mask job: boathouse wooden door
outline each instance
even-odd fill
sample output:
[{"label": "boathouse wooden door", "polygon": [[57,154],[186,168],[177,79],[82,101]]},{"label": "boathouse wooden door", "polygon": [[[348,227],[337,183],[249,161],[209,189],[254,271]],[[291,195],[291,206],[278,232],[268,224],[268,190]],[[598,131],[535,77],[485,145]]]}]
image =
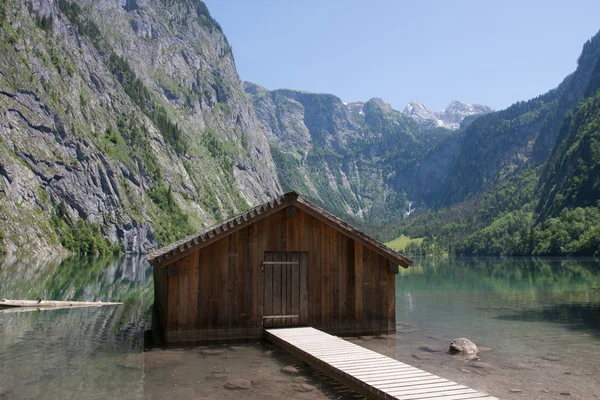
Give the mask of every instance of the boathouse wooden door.
[{"label": "boathouse wooden door", "polygon": [[264,285],[264,301],[263,324],[264,328],[279,327],[300,326],[307,325],[308,321],[308,252],[265,252],[263,265]]}]

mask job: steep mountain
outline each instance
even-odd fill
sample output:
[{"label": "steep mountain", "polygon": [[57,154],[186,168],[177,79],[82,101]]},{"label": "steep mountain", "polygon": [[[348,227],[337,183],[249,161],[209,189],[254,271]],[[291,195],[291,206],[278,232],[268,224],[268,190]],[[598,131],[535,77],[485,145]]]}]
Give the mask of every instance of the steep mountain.
[{"label": "steep mountain", "polygon": [[65,247],[74,251],[93,252],[119,246],[128,251],[145,251],[159,244],[169,242],[248,206],[273,196],[281,190],[265,136],[258,123],[236,71],[231,49],[220,27],[200,0],[105,0],[87,1],[5,0],[0,5],[1,39],[0,82],[0,247],[9,253],[20,252],[29,254],[59,252]]},{"label": "steep mountain", "polygon": [[558,216],[565,208],[570,209],[578,207],[600,207],[600,82],[594,78],[600,75],[600,57],[599,57],[586,92],[587,97],[576,106],[573,110],[568,112],[562,124],[561,130],[558,135],[559,139],[541,177],[540,199],[538,210],[542,219]]},{"label": "steep mountain", "polygon": [[[449,156],[448,172],[438,183],[447,178],[447,185],[438,193],[433,193],[431,198],[441,197],[441,203],[449,206],[405,221],[397,232],[414,236],[425,236],[422,252],[450,249],[460,254],[515,255],[600,255],[600,138],[598,134],[600,127],[600,32],[584,45],[576,71],[568,77],[555,89],[531,101],[518,103],[505,110],[480,117],[464,130],[454,160]],[[444,154],[445,143],[441,144],[420,162],[426,166],[428,160]]]},{"label": "steep mountain", "polygon": [[[542,164],[546,161],[554,146],[565,114],[582,99],[591,77],[600,48],[600,40],[598,35],[584,45],[576,71],[570,75],[556,88],[540,96],[525,102],[519,102],[503,110],[484,115],[471,122],[458,137],[450,137],[425,157],[413,170],[415,181],[424,183],[419,189],[420,197],[427,198],[431,207],[446,206],[464,201],[494,188],[524,167],[534,167]],[[441,179],[430,179],[430,162],[434,160],[443,160],[444,164],[439,167],[445,171]],[[450,156],[448,147],[459,148]]]},{"label": "steep mountain", "polygon": [[422,127],[429,128],[441,127],[453,130],[460,128],[461,124],[465,118],[477,116],[493,112],[493,109],[487,106],[476,104],[469,104],[458,101],[453,101],[443,110],[439,112],[432,112],[424,105],[416,101],[410,101],[401,113],[412,118]]},{"label": "steep mountain", "polygon": [[393,186],[397,176],[405,166],[414,161],[444,135],[439,131],[422,130],[416,122],[391,107],[381,99],[374,98],[365,103],[343,103],[337,96],[288,90],[269,91],[258,85],[246,81],[245,87],[254,104],[259,121],[269,140],[281,183],[287,189],[296,189],[308,197],[324,205],[334,212],[374,224],[402,216],[407,206],[406,194]]}]

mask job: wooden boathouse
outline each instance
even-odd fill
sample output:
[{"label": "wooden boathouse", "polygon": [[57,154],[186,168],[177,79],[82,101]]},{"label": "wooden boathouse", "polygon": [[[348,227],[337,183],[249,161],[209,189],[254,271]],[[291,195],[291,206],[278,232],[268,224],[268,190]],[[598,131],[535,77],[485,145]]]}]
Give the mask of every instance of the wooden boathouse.
[{"label": "wooden boathouse", "polygon": [[349,225],[292,191],[199,233],[149,254],[147,258],[154,268],[155,305],[166,343],[195,343],[262,338],[265,328],[300,326],[309,326],[337,335],[378,334],[395,332],[395,275],[401,266],[405,268],[412,264],[410,260]]}]

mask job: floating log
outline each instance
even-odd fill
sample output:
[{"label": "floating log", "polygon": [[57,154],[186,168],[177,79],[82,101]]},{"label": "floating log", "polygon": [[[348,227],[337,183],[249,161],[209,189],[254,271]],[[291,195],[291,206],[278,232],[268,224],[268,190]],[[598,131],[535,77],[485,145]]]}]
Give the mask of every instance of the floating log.
[{"label": "floating log", "polygon": [[21,313],[32,312],[53,311],[62,309],[85,308],[90,306],[77,307],[75,306],[67,307],[41,307],[37,308],[33,307],[12,307],[2,308],[0,305],[0,315],[6,314]]},{"label": "floating log", "polygon": [[94,307],[112,305],[119,305],[124,303],[118,302],[103,302],[99,301],[95,302],[62,301],[40,300],[20,300],[0,299],[0,307],[22,307],[43,308],[62,308],[85,307]]}]

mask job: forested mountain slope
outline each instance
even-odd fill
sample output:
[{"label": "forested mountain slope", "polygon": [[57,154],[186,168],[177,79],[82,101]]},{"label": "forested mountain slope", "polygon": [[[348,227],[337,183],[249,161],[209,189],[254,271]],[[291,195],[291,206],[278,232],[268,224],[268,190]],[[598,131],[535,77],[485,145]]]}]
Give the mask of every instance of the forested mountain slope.
[{"label": "forested mountain slope", "polygon": [[72,251],[97,252],[119,247],[127,251],[142,252],[181,237],[201,227],[275,195],[281,191],[266,139],[259,126],[236,71],[231,49],[220,27],[200,0],[98,0],[94,1],[80,0],[5,0],[0,5],[0,248],[8,252],[36,253],[60,252],[64,246]]},{"label": "forested mountain slope", "polygon": [[[600,34],[585,43],[576,72],[566,78],[558,88],[538,98],[480,118],[467,128],[459,158],[443,199],[449,207],[404,221],[397,233],[426,237],[422,248],[413,250],[426,252],[451,250],[460,254],[517,255],[600,255],[600,182],[598,177],[600,172],[600,111],[600,79]],[[501,165],[493,161],[504,160],[504,167],[489,171]],[[512,119],[502,119],[508,115]]]}]

